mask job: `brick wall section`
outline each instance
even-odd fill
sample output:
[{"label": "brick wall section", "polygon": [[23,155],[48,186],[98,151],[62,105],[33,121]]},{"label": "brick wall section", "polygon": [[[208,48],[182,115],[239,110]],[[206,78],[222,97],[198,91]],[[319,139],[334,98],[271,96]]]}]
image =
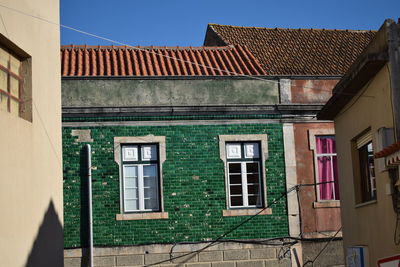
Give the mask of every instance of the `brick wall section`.
[{"label": "brick wall section", "polygon": [[[90,129],[92,138],[93,192],[94,246],[114,246],[156,243],[172,243],[186,241],[198,241],[214,239],[241,222],[248,217],[222,217],[222,211],[226,206],[224,166],[219,157],[218,135],[268,134],[269,158],[266,163],[267,202],[271,203],[285,191],[285,184],[282,124],[270,124],[203,125],[171,126],[112,126],[77,128],[67,127],[63,129],[64,185],[64,242],[66,248],[83,247],[87,245],[87,211],[86,182],[82,167],[86,158],[81,149],[85,143],[75,141],[77,137],[70,134],[73,129]],[[169,213],[169,219],[155,220],[116,221],[115,217],[120,211],[119,170],[114,160],[113,136],[145,136],[150,134],[157,136],[166,136],[166,160],[163,167],[164,210]],[[226,239],[250,239],[288,236],[288,224],[286,206],[286,198],[282,198],[277,204],[272,206],[272,215],[258,216],[227,236]]]},{"label": "brick wall section", "polygon": [[[193,245],[180,245],[174,246],[172,254],[170,253],[172,245],[156,245],[144,246],[109,248],[96,248],[94,251],[94,266],[101,266],[105,267],[112,266],[144,266],[165,261],[161,264],[157,264],[154,266],[167,267],[175,266],[188,267],[242,267],[250,267],[254,266],[265,267],[271,266],[278,267],[286,267],[291,266],[288,254],[284,254],[285,250],[280,247],[250,244],[230,243],[222,243],[211,247],[204,251],[173,260],[168,260],[172,257],[188,254],[190,252],[195,251],[207,245],[206,243]],[[64,267],[81,267],[83,263],[87,262],[86,253],[82,258],[82,253],[81,249],[69,249],[64,251]]]}]

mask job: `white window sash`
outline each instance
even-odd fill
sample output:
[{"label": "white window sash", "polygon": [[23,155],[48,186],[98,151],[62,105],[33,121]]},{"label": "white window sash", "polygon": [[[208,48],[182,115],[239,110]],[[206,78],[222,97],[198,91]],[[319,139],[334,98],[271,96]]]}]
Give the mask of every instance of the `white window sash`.
[{"label": "white window sash", "polygon": [[158,173],[158,168],[157,164],[123,164],[123,168],[133,166],[137,167],[137,196],[139,207],[137,210],[129,210],[125,207],[127,207],[126,202],[127,198],[126,193],[127,186],[126,188],[126,178],[124,170],[123,173],[123,194],[124,212],[129,212],[148,211],[152,211],[152,209],[146,209],[145,207],[144,184],[144,176],[143,167],[146,166],[154,166],[155,168],[155,176],[154,195],[153,195],[149,198],[151,199],[155,198],[158,204],[159,198],[159,193],[158,178],[159,180]]},{"label": "white window sash", "polygon": [[[249,205],[249,200],[248,202],[249,197],[254,195],[259,197],[261,198],[262,197],[261,190],[262,186],[261,175],[260,165],[261,165],[259,161],[241,161],[239,162],[228,162],[227,167],[228,178],[229,180],[231,174],[229,171],[229,165],[232,164],[239,164],[240,162],[241,170],[241,174],[240,172],[241,177],[242,191],[241,197],[242,195],[242,201],[243,205],[241,206],[233,206],[231,202],[231,197],[234,196],[238,196],[240,195],[231,194],[231,190],[230,190],[232,185],[240,185],[238,184],[233,184],[228,180],[228,194],[229,208],[241,208],[248,207],[250,208],[257,207],[257,203],[256,205]],[[247,180],[247,174],[248,176],[247,167],[247,163],[257,163],[258,171],[258,190],[257,194],[249,194],[248,191],[248,186],[249,184]]]}]

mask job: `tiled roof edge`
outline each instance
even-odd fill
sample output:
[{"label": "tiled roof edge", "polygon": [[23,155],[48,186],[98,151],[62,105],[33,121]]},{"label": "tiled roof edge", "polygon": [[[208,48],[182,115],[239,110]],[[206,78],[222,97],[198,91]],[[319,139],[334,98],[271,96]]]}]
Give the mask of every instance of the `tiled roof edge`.
[{"label": "tiled roof edge", "polygon": [[215,26],[228,27],[237,28],[256,29],[275,30],[279,30],[298,31],[336,31],[353,32],[358,33],[373,32],[377,32],[377,30],[361,30],[341,29],[328,29],[322,28],[324,29],[314,28],[277,28],[279,27],[271,28],[265,27],[245,26],[225,25],[221,24],[209,23],[210,28],[213,28],[214,32],[216,32],[216,30],[212,27]]}]

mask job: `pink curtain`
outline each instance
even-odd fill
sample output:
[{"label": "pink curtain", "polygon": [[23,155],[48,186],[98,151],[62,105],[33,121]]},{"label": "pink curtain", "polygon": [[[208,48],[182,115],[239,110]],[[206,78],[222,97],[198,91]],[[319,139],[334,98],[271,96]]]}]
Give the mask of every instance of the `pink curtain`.
[{"label": "pink curtain", "polygon": [[[339,199],[339,189],[337,177],[337,162],[335,140],[335,136],[317,136],[316,139],[317,164],[318,170],[318,183],[324,183],[319,185],[319,194],[320,200],[335,200]],[[319,155],[321,154],[336,154],[334,155]]]}]

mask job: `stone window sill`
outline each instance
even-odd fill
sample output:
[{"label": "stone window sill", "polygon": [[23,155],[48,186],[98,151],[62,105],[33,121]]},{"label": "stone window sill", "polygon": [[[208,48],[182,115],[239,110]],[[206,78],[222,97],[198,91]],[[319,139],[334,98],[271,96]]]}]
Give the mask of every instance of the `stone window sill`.
[{"label": "stone window sill", "polygon": [[223,209],[222,214],[224,217],[239,216],[250,216],[259,213],[258,215],[271,215],[272,213],[272,209],[268,208],[266,209],[236,209],[224,210]]},{"label": "stone window sill", "polygon": [[149,212],[147,213],[130,213],[120,214],[116,214],[116,219],[117,221],[132,220],[142,220],[161,219],[168,219],[168,212]]},{"label": "stone window sill", "polygon": [[315,209],[320,208],[336,208],[340,207],[340,201],[338,200],[335,200],[331,201],[315,202],[314,201],[313,206]]}]

